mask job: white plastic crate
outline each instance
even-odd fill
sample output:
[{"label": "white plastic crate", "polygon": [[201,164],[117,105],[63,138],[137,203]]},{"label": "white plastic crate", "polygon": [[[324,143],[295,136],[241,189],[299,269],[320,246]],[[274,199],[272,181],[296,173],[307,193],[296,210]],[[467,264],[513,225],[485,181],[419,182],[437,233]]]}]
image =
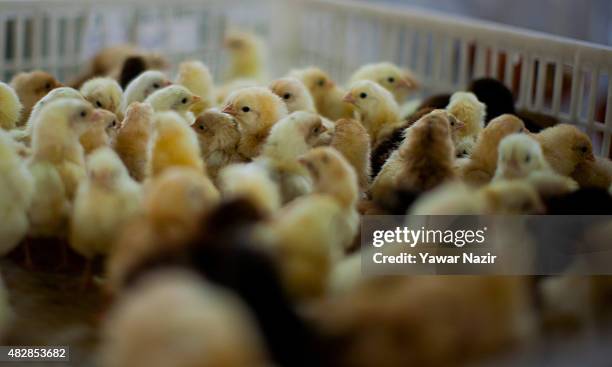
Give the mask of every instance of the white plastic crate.
[{"label": "white plastic crate", "polygon": [[481,21],[451,16],[409,7],[395,8],[358,1],[314,0],[103,0],[0,0],[0,78],[7,80],[18,71],[39,68],[51,71],[62,80],[74,75],[97,49],[110,44],[132,42],[150,48],[157,48],[170,58],[174,67],[178,60],[191,57],[202,58],[218,76],[225,61],[220,45],[225,31],[231,27],[256,31],[268,41],[270,71],[273,76],[283,75],[290,67],[317,65],[330,72],[335,79],[343,82],[361,63],[388,60],[413,69],[424,84],[423,94],[447,92],[465,88],[471,79],[482,76],[491,76],[501,80],[515,92],[519,108],[546,113],[584,129],[593,137],[597,154],[609,156],[611,148],[612,124],[612,48]]}]

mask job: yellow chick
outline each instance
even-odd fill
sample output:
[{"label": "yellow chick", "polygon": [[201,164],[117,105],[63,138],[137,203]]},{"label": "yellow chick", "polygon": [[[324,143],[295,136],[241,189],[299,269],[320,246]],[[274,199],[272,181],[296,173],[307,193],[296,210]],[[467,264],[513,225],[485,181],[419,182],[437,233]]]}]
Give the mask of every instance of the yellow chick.
[{"label": "yellow chick", "polygon": [[175,112],[170,111],[168,112],[159,112],[154,115],[154,125],[155,129],[150,142],[148,154],[146,171],[148,177],[154,177],[158,175],[166,169],[176,166],[189,167],[202,174],[205,174],[205,167],[201,157],[200,149],[197,137],[195,133],[182,117]]},{"label": "yellow chick", "polygon": [[128,106],[133,102],[143,102],[149,95],[158,90],[171,85],[172,83],[163,72],[155,70],[150,70],[142,73],[128,84],[124,92],[121,105],[121,111],[125,113]]},{"label": "yellow chick", "polygon": [[208,67],[202,62],[195,60],[190,60],[179,63],[178,74],[176,79],[176,83],[185,87],[192,93],[201,98],[200,102],[193,106],[192,110],[197,117],[199,115],[204,111],[215,106],[215,94],[213,78]]},{"label": "yellow chick", "polygon": [[158,90],[154,92],[145,99],[145,102],[151,104],[155,112],[174,111],[180,115],[186,121],[191,125],[194,119],[190,111],[193,106],[201,101],[200,97],[192,93],[185,87],[178,85],[172,85]]},{"label": "yellow chick", "polygon": [[32,237],[39,238],[63,237],[67,227],[71,208],[71,204],[66,191],[64,183],[60,174],[53,163],[46,161],[30,161],[28,167],[32,175],[34,183],[34,194],[31,205],[28,210],[28,219],[30,224],[28,234]]},{"label": "yellow chick", "polygon": [[121,104],[123,93],[122,88],[116,80],[106,77],[90,79],[81,86],[80,91],[84,98],[91,103],[94,107],[104,109],[118,115],[121,113]]},{"label": "yellow chick", "polygon": [[29,118],[31,111],[35,104],[52,90],[63,85],[50,74],[46,72],[38,70],[29,72],[23,72],[19,73],[13,77],[10,83],[11,87],[14,89],[23,106],[23,109],[17,126],[22,126]]},{"label": "yellow chick", "polygon": [[281,98],[282,98],[286,105],[289,113],[297,111],[303,111],[317,113],[314,101],[309,91],[306,87],[299,79],[290,77],[278,79],[271,83],[269,87],[272,92]]},{"label": "yellow chick", "polygon": [[467,183],[475,185],[482,185],[488,183],[494,176],[497,164],[497,157],[498,145],[503,138],[514,133],[522,133],[526,131],[523,121],[513,115],[506,114],[498,117],[490,121],[486,128],[482,131],[474,148],[468,162],[460,168],[460,174]]},{"label": "yellow chick", "polygon": [[348,84],[351,85],[358,81],[365,80],[369,80],[377,83],[392,93],[397,103],[400,104],[404,103],[409,94],[416,90],[420,87],[419,82],[411,72],[407,70],[403,70],[396,65],[388,62],[367,64],[359,68],[351,77]]},{"label": "yellow chick", "polygon": [[100,365],[111,367],[145,366],[152,367],[184,366],[203,367],[260,367],[269,366],[255,321],[237,296],[224,289],[218,288],[206,282],[194,274],[175,270],[156,273],[148,276],[136,285],[135,289],[125,294],[113,308],[103,327],[103,333],[100,351]]},{"label": "yellow chick", "polygon": [[23,107],[16,93],[12,87],[0,81],[0,128],[7,130],[13,129],[17,127],[17,123],[19,122]]},{"label": "yellow chick", "polygon": [[357,120],[351,119],[340,119],[335,124],[335,128],[331,144],[331,146],[339,151],[348,161],[352,166],[357,174],[360,191],[363,192],[368,189],[371,175],[371,150],[370,137],[366,129]]},{"label": "yellow chick", "polygon": [[232,93],[228,98],[222,111],[236,118],[242,135],[238,147],[238,152],[244,157],[248,159],[252,159],[261,153],[261,149],[273,125],[278,121],[288,115],[286,106],[281,99],[266,88],[258,87],[239,89]]},{"label": "yellow chick", "polygon": [[367,80],[362,80],[354,83],[344,98],[344,101],[355,106],[357,113],[356,115],[367,130],[372,140],[372,144],[376,144],[381,137],[402,123],[399,112],[399,107],[392,94],[377,83]]},{"label": "yellow chick", "polygon": [[88,126],[87,131],[81,135],[79,140],[84,150],[85,155],[87,155],[99,148],[105,146],[112,146],[114,141],[119,124],[118,124],[116,115],[108,110],[102,109],[98,109],[99,117],[98,121]]},{"label": "yellow chick", "polygon": [[569,124],[561,124],[544,129],[533,136],[541,145],[544,156],[553,169],[560,175],[570,176],[579,164],[589,161],[593,162],[595,159],[592,149],[591,141],[587,135],[574,126]]},{"label": "yellow chick", "polygon": [[225,80],[229,81],[237,79],[246,79],[265,80],[266,78],[264,55],[264,43],[259,37],[252,33],[236,31],[232,31],[226,35],[224,42],[224,47],[229,53],[230,59],[230,63]]},{"label": "yellow chick", "polygon": [[153,131],[153,109],[149,104],[140,102],[134,102],[127,108],[125,116],[117,133],[114,148],[117,152],[131,175],[136,181],[142,181],[145,177],[149,139]]},{"label": "yellow chick", "polygon": [[478,100],[476,96],[470,92],[456,92],[451,96],[450,101],[446,108],[446,110],[462,122],[464,126],[463,129],[459,130],[454,138],[456,148],[461,140],[468,139],[475,141],[481,131],[484,127],[484,122],[486,115],[486,105]]},{"label": "yellow chick", "polygon": [[265,215],[270,216],[279,210],[282,205],[282,200],[280,190],[278,184],[271,178],[266,169],[260,165],[248,164],[232,164],[222,169],[219,173],[219,187],[224,198],[231,200],[241,198],[247,199]]},{"label": "yellow chick", "polygon": [[308,89],[314,100],[317,111],[323,116],[333,121],[343,118],[349,118],[353,117],[353,107],[342,100],[345,95],[345,91],[338,87],[328,75],[320,69],[315,67],[309,67],[309,68],[291,71],[288,76],[299,79]]},{"label": "yellow chick", "polygon": [[110,147],[103,147],[92,153],[87,160],[87,177],[79,186],[74,202],[70,230],[70,245],[77,253],[90,260],[99,255],[107,255],[125,223],[140,212],[141,194],[140,187],[130,176],[117,154]]},{"label": "yellow chick", "polygon": [[219,170],[231,163],[237,163],[243,161],[237,151],[241,136],[237,121],[230,115],[221,112],[215,109],[209,109],[197,118],[195,122],[192,126],[197,135],[203,159],[204,159],[208,173],[213,180],[216,180]]},{"label": "yellow chick", "polygon": [[17,246],[25,236],[27,232],[29,224],[27,216],[27,212],[32,202],[34,191],[34,184],[33,179],[29,171],[17,153],[14,148],[14,143],[9,135],[4,130],[0,129],[0,181],[3,183],[0,186],[0,206],[2,209],[0,212],[0,256],[4,256]]},{"label": "yellow chick", "polygon": [[316,114],[300,111],[293,113],[277,122],[271,130],[260,157],[253,162],[266,168],[278,183],[284,203],[291,201],[295,198],[311,191],[311,184],[309,174],[298,161],[298,157],[313,147],[329,144],[331,138],[328,134],[321,118]]}]

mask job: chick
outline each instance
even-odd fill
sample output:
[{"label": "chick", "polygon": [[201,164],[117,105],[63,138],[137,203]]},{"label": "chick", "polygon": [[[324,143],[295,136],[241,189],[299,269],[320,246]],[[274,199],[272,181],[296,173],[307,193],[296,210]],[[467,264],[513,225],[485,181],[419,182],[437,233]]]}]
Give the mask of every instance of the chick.
[{"label": "chick", "polygon": [[203,111],[212,107],[215,105],[215,93],[213,79],[209,69],[206,65],[199,61],[195,60],[181,62],[178,68],[178,74],[176,79],[176,83],[185,87],[192,93],[201,99],[198,104],[193,107],[194,113],[197,117]]},{"label": "chick", "polygon": [[129,175],[125,167],[116,153],[110,147],[103,147],[92,153],[87,160],[87,176],[79,186],[74,202],[70,231],[70,246],[78,253],[88,259],[92,259],[96,256],[108,254],[124,224],[139,213],[141,201],[140,187]]},{"label": "chick", "polygon": [[269,365],[255,321],[237,296],[224,289],[205,283],[203,279],[193,274],[174,270],[156,273],[144,278],[133,291],[125,295],[112,310],[103,327],[103,337],[99,354],[102,366],[113,367],[143,366],[158,367],[166,366],[231,367],[241,367],[245,366],[262,367]]},{"label": "chick", "polygon": [[286,105],[289,113],[297,111],[303,111],[317,113],[314,101],[309,91],[306,87],[299,79],[290,77],[285,78],[277,79],[270,84],[270,89],[273,93],[282,98]]},{"label": "chick", "polygon": [[241,136],[236,119],[230,115],[220,112],[215,109],[210,109],[198,117],[192,127],[197,135],[202,155],[206,165],[208,173],[213,180],[216,180],[219,170],[231,163],[237,163],[243,161],[237,151]]},{"label": "chick", "polygon": [[113,145],[119,125],[115,114],[107,110],[102,109],[98,109],[99,119],[94,123],[89,125],[86,132],[81,135],[79,140],[84,150],[85,155],[88,155],[95,150],[101,147],[107,146],[109,147]]},{"label": "chick", "polygon": [[12,87],[0,81],[0,128],[7,130],[13,129],[17,127],[17,123],[19,122],[23,107],[16,93]]},{"label": "chick", "polygon": [[151,104],[155,112],[174,111],[177,113],[186,121],[191,125],[194,119],[190,112],[190,111],[193,106],[201,101],[200,97],[190,92],[187,88],[177,85],[172,85],[158,90],[154,92],[145,99],[145,102]]},{"label": "chick", "polygon": [[431,189],[443,182],[456,177],[453,170],[454,150],[451,138],[450,116],[443,110],[435,110],[417,121],[413,126],[406,130],[405,137],[401,145],[389,158],[374,181],[371,188],[372,200],[383,203],[388,200],[390,192],[398,189],[414,191],[422,191]]},{"label": "chick", "polygon": [[371,175],[371,158],[370,137],[363,125],[356,120],[352,119],[341,119],[336,122],[333,137],[331,142],[331,146],[339,151],[349,162],[357,174],[360,191],[363,192],[368,189]]},{"label": "chick", "polygon": [[28,119],[35,104],[52,90],[62,86],[52,75],[46,72],[38,70],[28,72],[23,72],[19,73],[13,77],[10,83],[11,86],[15,91],[23,106],[23,109],[17,126],[23,126]]},{"label": "chick", "polygon": [[122,100],[121,107],[121,111],[125,112],[128,106],[133,102],[142,102],[152,93],[160,89],[171,85],[172,83],[163,72],[151,70],[144,72],[130,82],[125,89]]},{"label": "chick", "polygon": [[150,142],[148,150],[146,171],[148,177],[154,177],[158,175],[166,169],[176,166],[187,167],[194,169],[197,173],[205,174],[205,167],[201,157],[200,149],[197,137],[194,131],[190,128],[182,117],[175,112],[169,111],[154,114],[154,122],[155,130]]},{"label": "chick", "polygon": [[237,152],[247,159],[252,159],[261,153],[261,149],[273,125],[278,121],[287,115],[287,108],[281,99],[266,88],[256,87],[246,88],[236,91],[229,96],[222,112],[229,114],[237,119],[241,133],[241,137]]},{"label": "chick", "polygon": [[3,256],[15,248],[18,244],[25,236],[27,232],[29,224],[27,216],[27,212],[33,199],[34,189],[34,184],[32,176],[29,171],[20,158],[14,148],[14,143],[8,134],[0,128],[0,181],[3,183],[0,186],[0,206],[2,210],[0,214],[0,256]]},{"label": "chick", "polygon": [[573,125],[567,124],[561,124],[545,129],[533,136],[541,145],[544,156],[553,169],[560,175],[570,176],[579,164],[586,162],[592,162],[596,160],[593,154],[591,142],[588,136]]},{"label": "chick", "polygon": [[34,123],[38,120],[38,116],[43,107],[55,100],[66,98],[69,99],[73,99],[82,101],[86,101],[80,92],[75,89],[68,87],[60,87],[54,89],[46,95],[35,104],[27,121],[25,126],[23,139],[19,139],[27,141],[30,139],[34,129]]},{"label": "chick", "polygon": [[42,237],[44,238],[63,237],[68,226],[71,206],[62,177],[54,164],[47,161],[30,161],[28,167],[33,178],[34,184],[34,194],[31,205],[28,210],[28,219],[30,224],[28,232],[29,236],[36,238]]},{"label": "chick", "polygon": [[352,75],[349,81],[349,85],[353,85],[356,81],[369,80],[377,83],[392,93],[397,103],[402,104],[406,99],[409,94],[419,88],[419,82],[411,72],[407,70],[401,70],[398,66],[388,62],[382,62],[378,63],[368,64],[362,66]]},{"label": "chick", "polygon": [[97,108],[101,108],[109,111],[118,116],[121,112],[120,108],[123,94],[123,90],[117,81],[111,78],[106,77],[106,78],[102,77],[91,79],[84,83],[80,89],[80,92],[84,98]]},{"label": "chick", "polygon": [[237,31],[232,31],[225,36],[224,43],[225,48],[229,51],[230,63],[226,76],[226,81],[238,79],[243,79],[266,80],[266,73],[264,67],[264,43],[256,34]]},{"label": "chick", "polygon": [[512,115],[501,115],[490,122],[480,135],[468,162],[460,168],[460,174],[467,183],[475,185],[481,185],[490,181],[494,176],[497,164],[497,152],[500,141],[505,137],[514,133],[521,133],[526,131],[523,122],[518,118]]},{"label": "chick", "polygon": [[343,101],[343,98],[346,93],[332,81],[332,80],[325,72],[318,68],[314,67],[310,67],[305,69],[291,71],[288,76],[299,79],[308,89],[315,103],[316,109],[321,115],[333,121],[343,118],[349,118],[353,117],[353,107],[349,104]]},{"label": "chick", "polygon": [[612,182],[612,162],[610,159],[602,157],[595,157],[595,161],[586,160],[576,166],[575,170],[572,172],[571,177],[576,180],[580,187],[587,188],[597,188],[606,189]]},{"label": "chick", "polygon": [[149,139],[153,131],[153,109],[149,104],[140,102],[134,102],[127,108],[125,116],[118,131],[115,141],[114,148],[117,152],[131,175],[136,181],[143,181],[145,177]]},{"label": "chick", "polygon": [[282,119],[273,126],[263,148],[262,154],[252,163],[260,165],[266,169],[279,185],[284,204],[299,196],[310,192],[311,188],[310,178],[307,171],[298,161],[298,157],[313,147],[328,144],[331,138],[327,133],[321,119],[318,115],[306,112],[297,111]]},{"label": "chick", "polygon": [[396,126],[401,124],[398,105],[391,93],[376,83],[368,80],[355,82],[352,86],[344,98],[344,101],[355,106],[358,118],[367,130],[371,138],[373,144],[376,144],[384,133],[390,131]]},{"label": "chick", "polygon": [[486,105],[480,102],[474,94],[469,92],[456,92],[451,96],[450,103],[446,106],[446,110],[454,116],[464,124],[464,128],[459,131],[454,140],[456,147],[460,140],[472,138],[475,141],[478,135],[484,127],[484,121],[486,114]]}]

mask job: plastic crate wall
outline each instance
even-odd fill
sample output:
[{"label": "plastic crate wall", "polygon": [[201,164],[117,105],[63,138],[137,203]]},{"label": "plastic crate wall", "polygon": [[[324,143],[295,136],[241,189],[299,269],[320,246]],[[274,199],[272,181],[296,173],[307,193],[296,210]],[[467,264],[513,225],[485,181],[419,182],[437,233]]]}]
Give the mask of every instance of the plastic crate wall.
[{"label": "plastic crate wall", "polygon": [[291,67],[317,65],[330,72],[335,79],[342,83],[359,66],[367,62],[386,60],[411,68],[423,82],[423,94],[447,92],[465,88],[472,78],[491,76],[503,81],[515,93],[518,107],[534,112],[542,112],[579,126],[592,136],[597,154],[610,156],[612,129],[612,48],[581,42],[491,23],[451,16],[415,8],[394,8],[357,1],[317,0],[267,0],[263,1],[217,0],[123,0],[85,1],[67,0],[0,0],[0,76],[7,81],[15,72],[37,68],[49,70],[63,80],[75,74],[95,51],[110,44],[128,42],[159,50],[169,57],[173,65],[185,58],[199,58],[209,65],[218,78],[221,74],[226,60],[221,48],[224,33],[230,28],[254,30],[267,40],[271,75],[280,76]]}]

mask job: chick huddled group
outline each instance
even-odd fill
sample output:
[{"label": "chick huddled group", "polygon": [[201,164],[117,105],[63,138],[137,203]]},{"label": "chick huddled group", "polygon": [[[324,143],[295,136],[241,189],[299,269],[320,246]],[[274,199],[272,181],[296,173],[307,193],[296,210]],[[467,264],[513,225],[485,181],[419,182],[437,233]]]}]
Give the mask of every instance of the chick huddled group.
[{"label": "chick huddled group", "polygon": [[[573,125],[560,124],[533,132],[510,106],[494,102],[502,84],[491,80],[476,80],[468,90],[426,100],[406,115],[408,98],[421,85],[412,73],[388,62],[362,66],[343,87],[317,66],[293,71],[271,82],[266,75],[263,43],[254,34],[229,33],[225,43],[231,62],[225,81],[216,85],[207,66],[196,59],[182,62],[174,79],[163,71],[165,61],[158,55],[127,47],[102,50],[70,88],[42,70],[17,74],[9,84],[0,83],[0,208],[0,253],[5,256],[22,245],[28,266],[37,267],[30,244],[38,239],[55,239],[81,256],[87,265],[83,280],[90,288],[93,275],[99,287],[117,299],[103,325],[100,356],[103,366],[359,366],[458,365],[492,352],[531,333],[533,326],[531,279],[494,277],[361,278],[359,263],[360,216],[368,214],[562,214],[611,211],[612,169],[608,158],[595,158],[590,138]],[[105,260],[101,272],[90,266],[97,257]]]}]

